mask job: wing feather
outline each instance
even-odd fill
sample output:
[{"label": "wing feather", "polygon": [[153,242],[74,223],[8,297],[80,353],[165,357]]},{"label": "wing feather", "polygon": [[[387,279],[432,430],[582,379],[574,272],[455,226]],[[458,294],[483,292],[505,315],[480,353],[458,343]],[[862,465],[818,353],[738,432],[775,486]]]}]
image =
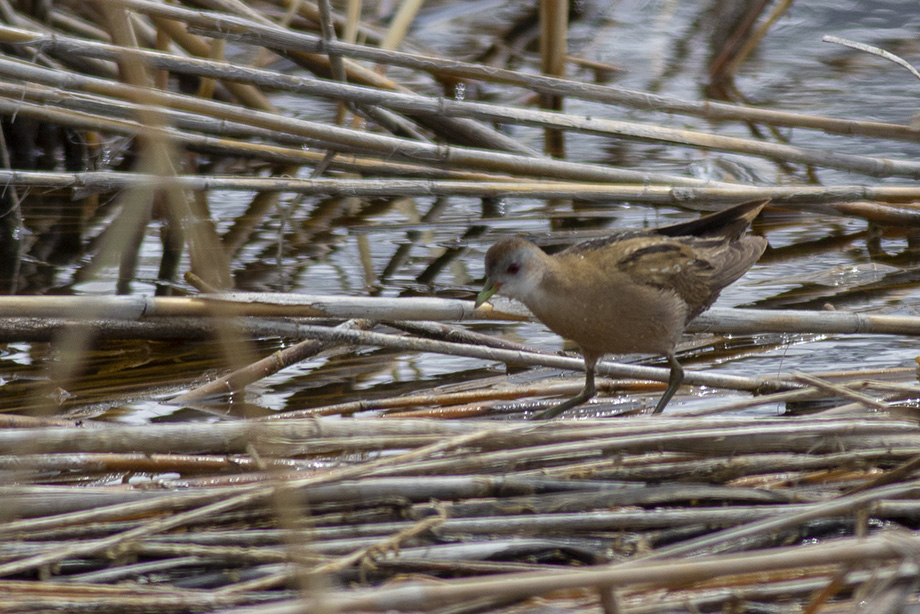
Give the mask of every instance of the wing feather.
[{"label": "wing feather", "polygon": [[596,266],[611,273],[618,272],[626,274],[634,283],[675,292],[688,306],[688,321],[709,307],[716,299],[722,289],[742,276],[764,251],[767,242],[762,237],[748,236],[730,242],[724,238],[694,237],[690,236],[670,237],[649,233],[638,233],[626,238],[621,236],[615,241],[593,241],[580,244],[563,252],[560,256],[587,258],[594,262]]}]

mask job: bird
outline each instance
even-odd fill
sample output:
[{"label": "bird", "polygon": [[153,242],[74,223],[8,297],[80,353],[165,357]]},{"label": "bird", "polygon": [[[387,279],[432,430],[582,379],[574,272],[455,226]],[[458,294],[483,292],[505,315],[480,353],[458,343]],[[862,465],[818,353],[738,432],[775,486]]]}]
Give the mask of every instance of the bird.
[{"label": "bird", "polygon": [[581,242],[551,256],[522,236],[503,238],[491,246],[485,255],[485,283],[475,302],[476,309],[497,294],[521,301],[549,330],[578,344],[585,363],[585,387],[576,396],[535,415],[535,419],[551,419],[595,396],[595,366],[603,354],[644,353],[665,356],[670,367],[668,386],[652,413],[661,413],[684,380],[684,370],[675,356],[675,348],[689,322],[712,305],[721,290],[741,277],[760,257],[768,245],[765,238],[745,232],[769,199],[742,203],[688,222],[650,229],[620,230],[606,236]]}]

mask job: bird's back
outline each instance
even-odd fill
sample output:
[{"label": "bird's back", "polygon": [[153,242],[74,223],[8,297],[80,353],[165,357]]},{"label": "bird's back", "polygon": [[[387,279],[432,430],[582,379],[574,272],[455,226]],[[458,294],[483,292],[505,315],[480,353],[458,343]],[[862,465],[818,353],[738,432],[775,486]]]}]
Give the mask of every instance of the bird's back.
[{"label": "bird's back", "polygon": [[630,229],[616,230],[605,236],[584,241],[567,248],[563,253],[575,253],[593,251],[615,243],[637,238],[649,238],[657,236],[678,238],[683,237],[695,237],[701,239],[711,239],[722,242],[740,239],[747,228],[760,212],[769,199],[764,199],[739,204],[724,210],[693,220],[672,225],[650,229]]},{"label": "bird's back", "polygon": [[768,242],[762,237],[744,234],[745,230],[767,202],[762,200],[740,204],[720,212],[688,222],[649,230],[625,230],[577,244],[555,255],[561,262],[579,260],[594,263],[599,272],[613,279],[624,273],[634,284],[674,292],[687,305],[687,322],[712,305],[721,290],[738,279],[760,258]]}]

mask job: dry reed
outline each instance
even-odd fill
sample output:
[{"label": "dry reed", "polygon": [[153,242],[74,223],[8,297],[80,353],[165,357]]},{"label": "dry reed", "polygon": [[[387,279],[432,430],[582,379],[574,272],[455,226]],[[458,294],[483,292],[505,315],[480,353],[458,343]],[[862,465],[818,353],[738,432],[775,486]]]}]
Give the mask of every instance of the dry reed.
[{"label": "dry reed", "polygon": [[[917,127],[686,99],[566,78],[566,3],[541,1],[542,74],[436,56],[413,45],[411,27],[421,2],[403,2],[386,32],[361,22],[358,1],[338,16],[326,0],[159,2],[148,0],[63,0],[44,13],[41,4],[0,0],[0,88],[2,205],[0,248],[20,240],[35,203],[64,202],[60,210],[99,229],[90,246],[72,253],[76,283],[109,266],[118,269],[117,296],[65,295],[49,283],[44,294],[21,296],[15,282],[0,299],[0,336],[9,362],[49,362],[47,378],[6,380],[0,419],[0,492],[7,502],[0,524],[0,611],[186,612],[525,611],[630,611],[882,607],[915,599],[920,438],[914,410],[920,392],[913,367],[736,375],[688,367],[686,383],[703,388],[700,404],[659,416],[642,415],[643,405],[669,376],[665,369],[616,361],[599,364],[601,398],[565,419],[544,424],[521,419],[582,383],[558,381],[558,371],[583,369],[582,359],[527,347],[478,330],[533,320],[529,313],[506,302],[475,309],[471,300],[384,294],[426,232],[440,224],[452,198],[481,198],[484,212],[415,277],[416,287],[434,295],[439,272],[500,222],[488,203],[536,199],[581,203],[620,201],[706,210],[746,199],[772,198],[768,215],[783,219],[803,213],[867,221],[870,250],[879,226],[895,226],[907,239],[905,254],[880,257],[897,270],[879,284],[857,284],[852,292],[897,290],[918,283],[909,258],[920,217],[919,163],[881,147],[920,139]],[[433,199],[389,230],[404,238],[379,274],[370,237],[355,238],[367,296],[229,291],[248,264],[269,261],[272,244],[254,238],[277,231],[277,262],[291,240],[305,252],[334,242],[336,221],[351,215],[374,227],[374,199]],[[920,318],[911,315],[794,309],[711,309],[692,322],[686,354],[717,347],[731,356],[733,336],[743,336],[757,352],[797,337],[918,336]],[[721,180],[565,157],[566,145],[586,135],[610,144],[712,152],[789,167],[848,172],[847,183]],[[378,353],[382,378],[395,380],[390,356],[449,355],[504,369],[447,386],[423,380],[370,392],[345,357]],[[713,75],[734,75],[780,11],[756,29],[763,3],[755,4],[716,58]],[[38,124],[60,136],[61,164],[12,164],[32,153],[11,131]],[[139,245],[155,223],[163,230],[156,297],[130,293],[144,255]],[[480,83],[517,88],[543,98],[543,110],[459,97],[452,88]],[[717,121],[814,131],[816,146],[723,131]],[[134,384],[153,408],[178,420],[119,425],[119,405],[133,401]],[[627,107],[643,114],[641,121],[562,112],[562,100]],[[297,407],[258,414],[246,395],[285,386]],[[213,198],[228,192],[248,193],[245,211],[221,228]],[[159,385],[129,381],[136,367],[171,361]],[[210,339],[217,360],[185,363],[181,351]],[[712,121],[706,129],[661,125],[666,114]],[[275,104],[285,95],[312,112],[331,102],[334,120]],[[515,135],[524,127],[544,132],[546,155]],[[764,258],[775,263],[818,245],[779,246]],[[352,394],[321,394],[324,369],[340,368],[331,386]],[[27,267],[54,259],[40,250],[16,263]],[[196,295],[177,278],[188,267]],[[819,288],[812,301],[840,296]],[[28,227],[42,242],[41,223]],[[566,243],[583,235],[558,233]]]}]

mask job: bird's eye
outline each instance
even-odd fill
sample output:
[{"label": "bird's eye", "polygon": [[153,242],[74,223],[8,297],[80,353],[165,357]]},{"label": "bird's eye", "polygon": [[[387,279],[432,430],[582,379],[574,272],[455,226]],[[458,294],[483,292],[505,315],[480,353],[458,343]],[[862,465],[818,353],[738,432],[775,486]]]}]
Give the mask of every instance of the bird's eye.
[{"label": "bird's eye", "polygon": [[517,263],[512,263],[510,264],[509,264],[506,270],[508,274],[515,275],[519,272],[521,266]]}]

